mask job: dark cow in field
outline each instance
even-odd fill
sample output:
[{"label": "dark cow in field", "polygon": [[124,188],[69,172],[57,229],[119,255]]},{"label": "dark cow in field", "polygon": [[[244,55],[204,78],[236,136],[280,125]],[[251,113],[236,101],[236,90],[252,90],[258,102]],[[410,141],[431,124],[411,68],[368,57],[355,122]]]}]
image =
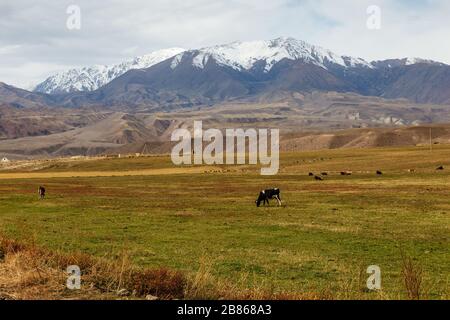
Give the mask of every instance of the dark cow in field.
[{"label": "dark cow in field", "polygon": [[272,189],[269,189],[261,191],[259,195],[257,200],[255,202],[258,208],[263,202],[263,205],[266,205],[266,201],[269,206],[269,200],[276,199],[278,203],[279,207],[280,205],[281,207],[282,203],[280,195],[280,189],[276,188]]},{"label": "dark cow in field", "polygon": [[325,180],[321,177],[316,175],[315,177],[314,175],[314,179],[317,181],[321,181]]},{"label": "dark cow in field", "polygon": [[377,172],[376,170],[376,174],[379,175],[383,175],[383,172],[378,170]]},{"label": "dark cow in field", "polygon": [[44,187],[40,186],[39,185],[38,191],[39,197],[41,200],[45,198],[46,189]]}]

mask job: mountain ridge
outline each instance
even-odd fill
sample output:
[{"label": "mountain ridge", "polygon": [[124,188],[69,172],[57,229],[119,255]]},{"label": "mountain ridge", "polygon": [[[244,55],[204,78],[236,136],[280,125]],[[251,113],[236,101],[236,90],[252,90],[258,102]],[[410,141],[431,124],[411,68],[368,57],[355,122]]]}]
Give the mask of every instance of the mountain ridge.
[{"label": "mountain ridge", "polygon": [[[439,62],[415,58],[392,59],[383,61],[368,62],[363,59],[337,55],[329,50],[291,38],[279,38],[265,41],[238,42],[199,49],[186,50],[177,48],[166,51],[159,51],[144,58],[131,60],[125,63],[102,68],[111,72],[106,72],[113,80],[105,84],[110,78],[102,77],[100,82],[92,83],[88,81],[87,87],[77,87],[76,92],[51,94],[32,92],[6,85],[0,86],[0,103],[7,104],[21,108],[36,107],[101,108],[114,111],[152,112],[209,106],[226,102],[273,102],[277,97],[283,101],[285,95],[310,93],[315,91],[349,93],[393,99],[407,99],[414,103],[450,104],[450,66]],[[69,77],[68,91],[72,88]]]},{"label": "mountain ridge", "polygon": [[[193,65],[202,69],[211,57],[215,59],[219,64],[231,67],[239,71],[252,69],[256,62],[265,61],[266,65],[263,71],[268,72],[277,63],[283,59],[296,60],[302,60],[326,68],[326,65],[332,63],[347,67],[359,65],[371,68],[370,63],[360,58],[355,58],[348,56],[340,56],[327,49],[312,45],[304,41],[291,38],[281,37],[273,40],[254,41],[242,42],[238,41],[223,45],[219,45],[193,50],[187,52],[196,52]],[[175,69],[184,54],[184,52],[177,55],[172,61],[171,68]]]},{"label": "mountain ridge", "polygon": [[338,55],[330,50],[288,37],[281,37],[271,40],[248,41],[246,42],[238,41],[226,44],[189,50],[178,48],[164,49],[114,65],[109,66],[103,65],[73,69],[51,76],[41,83],[37,85],[34,91],[43,93],[56,94],[79,92],[92,92],[116,79],[131,70],[144,70],[170,59],[170,66],[172,70],[176,69],[184,59],[191,59],[192,66],[203,70],[210,60],[214,60],[218,65],[231,68],[239,72],[246,72],[259,70],[263,73],[268,73],[278,63],[285,59],[292,61],[298,61],[318,66],[326,70],[341,67],[345,69],[353,68],[372,69],[392,68],[420,64],[446,66],[442,63],[418,58],[411,58],[393,59],[369,62],[361,58],[352,57],[347,55]]},{"label": "mountain ridge", "polygon": [[51,94],[58,94],[85,91],[93,91],[108,83],[119,76],[132,69],[144,69],[150,67],[175,55],[185,50],[180,48],[169,48],[160,50],[113,65],[96,65],[88,67],[76,68],[61,72],[51,76],[41,83],[36,86],[34,90],[36,92]]}]

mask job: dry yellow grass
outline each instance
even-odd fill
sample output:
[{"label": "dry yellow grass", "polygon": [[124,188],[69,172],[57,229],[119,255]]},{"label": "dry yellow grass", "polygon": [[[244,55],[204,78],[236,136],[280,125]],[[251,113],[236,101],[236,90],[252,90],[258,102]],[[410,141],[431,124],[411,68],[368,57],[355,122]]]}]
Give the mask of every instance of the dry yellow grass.
[{"label": "dry yellow grass", "polygon": [[149,176],[164,175],[187,174],[197,174],[212,170],[221,170],[221,168],[200,166],[198,167],[184,167],[172,168],[150,169],[127,171],[97,171],[75,172],[40,172],[0,173],[0,179],[32,179],[39,178],[43,179],[50,178],[63,178],[86,177],[111,177],[134,176]]},{"label": "dry yellow grass", "polygon": [[[0,238],[0,299],[28,300],[81,299],[119,299],[127,298],[142,299],[149,295],[164,299],[183,298],[186,279],[182,273],[166,269],[143,269],[132,266],[125,254],[114,261],[95,258],[82,253],[65,254],[38,247],[33,244],[24,244],[5,238]],[[82,287],[78,290],[69,290],[66,285],[68,276],[66,268],[72,265],[78,265],[82,271]]]},{"label": "dry yellow grass", "polygon": [[[300,293],[274,292],[262,286],[250,289],[243,288],[240,284],[245,278],[232,285],[227,282],[217,279],[212,275],[211,262],[206,259],[202,259],[199,270],[191,276],[186,276],[180,272],[167,269],[145,269],[137,268],[131,264],[125,255],[114,261],[107,261],[84,254],[76,253],[72,255],[64,254],[37,247],[33,244],[25,244],[5,238],[0,238],[0,300],[40,300],[93,299],[97,300],[112,299],[193,299],[208,300],[217,299],[240,300],[316,300],[331,299],[332,295],[326,292],[318,293]],[[65,266],[78,265],[84,272],[82,276],[82,287],[78,290],[71,290],[66,287],[68,275],[64,270]]]}]

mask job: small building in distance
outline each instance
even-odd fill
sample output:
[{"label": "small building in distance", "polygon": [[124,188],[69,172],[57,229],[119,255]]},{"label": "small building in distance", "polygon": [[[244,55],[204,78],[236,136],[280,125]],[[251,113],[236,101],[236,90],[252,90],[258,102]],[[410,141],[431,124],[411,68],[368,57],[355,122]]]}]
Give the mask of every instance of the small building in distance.
[{"label": "small building in distance", "polygon": [[0,161],[2,162],[0,163],[9,163],[10,161],[7,157],[3,157]]}]

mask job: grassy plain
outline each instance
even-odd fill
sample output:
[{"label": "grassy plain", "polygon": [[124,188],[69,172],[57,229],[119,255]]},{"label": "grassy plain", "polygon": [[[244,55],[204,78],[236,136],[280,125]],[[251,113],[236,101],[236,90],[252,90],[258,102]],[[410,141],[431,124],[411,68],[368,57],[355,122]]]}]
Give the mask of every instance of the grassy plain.
[{"label": "grassy plain", "polygon": [[[409,257],[416,268],[422,270],[422,298],[443,299],[450,297],[450,146],[436,146],[433,151],[421,147],[342,150],[333,150],[282,154],[280,175],[263,178],[256,167],[194,167],[174,170],[168,156],[80,161],[51,161],[35,170],[31,168],[0,172],[0,230],[6,237],[34,242],[40,246],[65,252],[81,252],[108,259],[115,259],[126,253],[135,265],[147,267],[165,267],[193,274],[206,262],[215,278],[246,288],[263,287],[271,290],[301,293],[326,292],[336,299],[362,298],[367,299],[398,299],[409,298],[404,283],[404,256]],[[282,191],[283,207],[256,208],[254,202],[259,190],[278,186]],[[379,265],[382,272],[382,292],[368,292],[365,288],[366,270],[369,265]],[[38,185],[45,185],[49,196],[43,201],[37,200]],[[325,181],[313,181],[308,172],[328,172]],[[341,176],[340,171],[352,171],[352,176]],[[382,176],[375,175],[376,170],[384,171]],[[446,170],[436,171],[441,164]]]}]

